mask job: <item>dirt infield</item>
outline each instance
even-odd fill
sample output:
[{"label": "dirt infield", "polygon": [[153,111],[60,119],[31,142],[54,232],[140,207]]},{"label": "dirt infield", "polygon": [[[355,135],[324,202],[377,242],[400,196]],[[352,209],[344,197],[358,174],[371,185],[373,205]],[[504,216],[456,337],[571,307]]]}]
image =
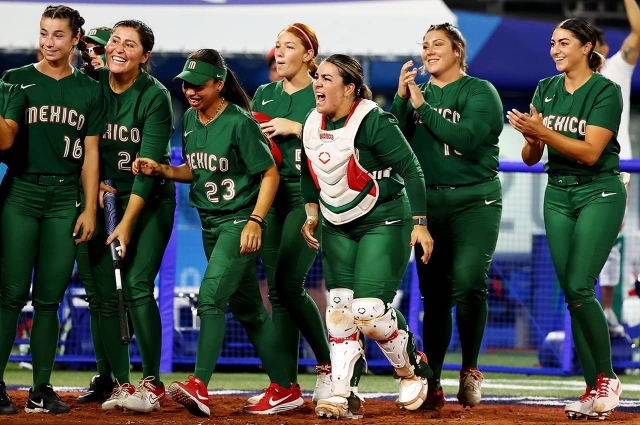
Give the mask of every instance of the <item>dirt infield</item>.
[{"label": "dirt infield", "polygon": [[[26,400],[26,392],[10,391],[9,394],[20,411],[17,415],[2,416],[2,424],[18,425],[25,424],[74,424],[79,423],[97,425],[107,424],[116,425],[144,425],[148,424],[167,425],[203,424],[212,425],[257,425],[276,424],[280,425],[309,424],[330,424],[334,421],[318,419],[315,415],[310,399],[297,411],[278,415],[262,416],[246,414],[241,411],[246,397],[218,396],[211,397],[211,406],[212,416],[208,419],[193,417],[180,405],[168,398],[160,411],[145,415],[131,412],[102,412],[99,404],[79,405],[74,402],[78,394],[68,393],[61,393],[62,399],[72,407],[71,413],[64,415],[36,414],[26,414],[23,410]],[[420,411],[416,412],[399,411],[392,401],[368,400],[365,404],[365,416],[363,420],[341,421],[348,423],[399,425],[428,424],[471,424],[475,425],[538,424],[575,423],[565,417],[562,410],[557,408],[504,405],[481,405],[471,409],[465,409],[454,403],[447,404],[440,414]],[[638,414],[614,412],[606,423],[639,423]]]}]

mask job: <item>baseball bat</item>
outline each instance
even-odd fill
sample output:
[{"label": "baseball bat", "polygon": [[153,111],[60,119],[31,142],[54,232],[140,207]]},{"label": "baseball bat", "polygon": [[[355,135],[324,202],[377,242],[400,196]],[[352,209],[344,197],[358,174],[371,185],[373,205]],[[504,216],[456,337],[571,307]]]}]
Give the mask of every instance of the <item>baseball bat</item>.
[{"label": "baseball bat", "polygon": [[[128,345],[130,341],[126,311],[123,294],[121,277],[122,259],[122,249],[119,241],[116,237],[109,245],[110,251],[115,273],[116,288],[118,301],[121,341],[121,345]],[[114,194],[108,192],[104,192],[104,206],[105,224],[108,237],[113,233],[119,221],[116,205],[116,199]],[[115,188],[112,180],[105,180],[104,183],[109,186]]]}]

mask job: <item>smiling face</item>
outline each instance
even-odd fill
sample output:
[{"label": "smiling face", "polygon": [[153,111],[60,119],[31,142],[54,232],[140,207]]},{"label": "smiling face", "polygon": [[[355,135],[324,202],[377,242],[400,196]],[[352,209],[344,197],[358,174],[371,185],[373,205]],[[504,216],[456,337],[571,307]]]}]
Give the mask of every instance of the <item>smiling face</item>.
[{"label": "smiling face", "polygon": [[284,31],[279,34],[276,44],[275,55],[276,71],[280,78],[291,79],[301,72],[306,72],[306,61],[310,60],[313,56],[313,51],[305,48],[300,38],[289,32]]},{"label": "smiling face", "polygon": [[324,60],[320,65],[317,71],[317,77],[314,83],[314,91],[316,98],[316,106],[319,113],[327,115],[333,121],[339,119],[347,115],[354,102],[355,98],[353,93],[355,88],[354,84],[344,85],[343,79],[337,66]]},{"label": "smiling face", "polygon": [[138,31],[133,28],[121,26],[116,28],[112,34],[110,39],[106,46],[107,65],[113,74],[125,74],[130,73],[135,75],[139,72],[140,66],[148,60],[151,52],[144,52]]},{"label": "smiling face", "polygon": [[456,49],[444,30],[433,30],[426,33],[423,39],[421,59],[424,67],[428,73],[437,78],[449,72],[455,71],[456,73],[460,73],[460,66],[459,51]]},{"label": "smiling face", "polygon": [[550,54],[556,65],[557,71],[567,73],[583,67],[588,67],[587,55],[591,50],[591,43],[582,44],[571,31],[560,28],[556,28],[553,33],[550,45]]},{"label": "smiling face", "polygon": [[97,70],[101,68],[105,65],[103,60],[101,56],[105,51],[104,47],[100,45],[93,42],[86,42],[86,51],[90,58],[90,62],[93,68]]},{"label": "smiling face", "polygon": [[220,91],[225,84],[221,81],[217,81],[212,78],[202,85],[195,85],[184,80],[182,84],[182,89],[190,107],[207,115],[213,115],[214,111],[207,111],[214,105],[219,106]]},{"label": "smiling face", "polygon": [[62,19],[42,18],[40,24],[41,27],[39,41],[40,51],[45,59],[50,62],[57,62],[61,61],[68,62],[72,50],[79,40],[79,34],[73,34],[72,30],[67,19]]}]

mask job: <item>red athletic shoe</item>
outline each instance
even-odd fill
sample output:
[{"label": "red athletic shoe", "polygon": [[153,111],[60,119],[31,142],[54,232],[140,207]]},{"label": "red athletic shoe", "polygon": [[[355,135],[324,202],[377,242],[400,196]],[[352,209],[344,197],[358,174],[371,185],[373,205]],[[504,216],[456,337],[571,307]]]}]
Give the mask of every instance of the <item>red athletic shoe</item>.
[{"label": "red athletic shoe", "polygon": [[295,409],[301,406],[304,402],[300,387],[292,384],[289,389],[282,387],[275,383],[271,383],[259,401],[253,405],[248,405],[244,407],[244,412],[252,414],[262,414],[262,415],[279,413]]},{"label": "red athletic shoe", "polygon": [[206,385],[199,379],[192,375],[190,375],[185,383],[174,381],[169,387],[168,392],[172,399],[178,403],[186,407],[191,414],[201,417],[210,417],[209,401],[209,397]]},{"label": "red athletic shoe", "polygon": [[436,381],[428,380],[428,384],[427,397],[423,404],[421,405],[420,409],[435,411],[440,411],[444,407],[445,403],[445,398],[444,393],[442,388],[437,388],[436,384],[439,380]]}]

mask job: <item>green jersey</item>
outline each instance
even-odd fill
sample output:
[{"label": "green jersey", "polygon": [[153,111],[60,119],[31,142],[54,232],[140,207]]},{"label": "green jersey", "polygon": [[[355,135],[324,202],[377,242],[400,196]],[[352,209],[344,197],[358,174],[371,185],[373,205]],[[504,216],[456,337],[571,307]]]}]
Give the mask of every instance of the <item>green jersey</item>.
[{"label": "green jersey", "polygon": [[12,120],[20,125],[23,123],[22,119],[24,115],[27,100],[25,92],[21,89],[19,85],[14,85],[8,84],[1,80],[0,81],[0,116],[6,120]]},{"label": "green jersey", "polygon": [[131,171],[132,162],[139,156],[151,158],[159,163],[170,164],[170,139],[173,128],[173,120],[171,100],[168,90],[155,78],[143,71],[131,87],[119,94],[114,93],[109,87],[109,70],[103,67],[99,74],[100,85],[108,107],[106,129],[100,138],[101,172],[101,179],[112,179],[119,194],[135,194],[146,200],[152,192],[157,195],[171,196],[174,192],[174,184],[165,184],[164,180],[146,176],[142,174],[134,175]]},{"label": "green jersey", "polygon": [[570,95],[564,88],[564,74],[551,77],[541,80],[536,89],[532,102],[537,111],[543,115],[543,121],[546,127],[570,138],[585,141],[586,126],[592,125],[610,130],[614,133],[596,163],[592,166],[588,166],[559,152],[548,145],[548,159],[545,165],[546,173],[561,175],[590,175],[619,169],[619,158],[620,146],[617,140],[618,127],[620,123],[623,105],[621,90],[618,85],[599,73],[594,73],[589,80]]},{"label": "green jersey", "polygon": [[[311,110],[315,108],[315,97],[312,84],[292,94],[284,92],[282,80],[261,86],[257,90],[252,101],[252,110],[263,113],[273,118],[279,117],[298,122],[302,124]],[[301,152],[302,148],[300,139],[295,136],[277,137],[274,140],[282,153],[283,161],[279,171],[284,180],[299,180],[300,174]]]},{"label": "green jersey", "polygon": [[454,186],[475,184],[496,176],[497,172],[499,151],[498,140],[504,125],[502,102],[494,86],[487,81],[469,76],[465,76],[441,88],[429,82],[419,85],[426,102],[415,111],[408,99],[403,99],[396,94],[391,111],[398,118],[400,126],[419,160],[424,172],[427,186],[440,185]]},{"label": "green jersey", "polygon": [[[390,168],[389,177],[377,180],[380,190],[378,203],[386,201],[406,187],[413,215],[426,215],[427,201],[423,173],[418,160],[397,125],[397,121],[394,116],[376,107],[368,113],[360,124],[360,128],[356,135],[354,145],[359,164],[369,173]],[[318,190],[310,173],[306,155],[303,149],[301,165],[302,171],[301,185],[305,203],[318,203]],[[348,115],[334,122],[327,118],[325,130],[333,130],[345,127]]]},{"label": "green jersey", "polygon": [[195,110],[190,108],[184,115],[182,122],[183,132],[183,158],[192,171],[193,177],[190,187],[190,205],[201,212],[228,213],[237,211],[255,204],[260,187],[263,172],[275,163],[260,128],[250,113],[230,102],[227,106],[217,118],[206,126],[201,123]]},{"label": "green jersey", "polygon": [[72,74],[60,80],[56,80],[38,71],[33,64],[26,66],[7,71],[3,76],[4,81],[11,84],[20,84],[20,88],[26,93],[27,101],[24,122],[19,131],[13,146],[7,152],[4,159],[13,173],[18,174],[25,173],[59,175],[79,174],[84,158],[84,137],[102,134],[105,127],[106,108],[97,82],[75,68]]}]

